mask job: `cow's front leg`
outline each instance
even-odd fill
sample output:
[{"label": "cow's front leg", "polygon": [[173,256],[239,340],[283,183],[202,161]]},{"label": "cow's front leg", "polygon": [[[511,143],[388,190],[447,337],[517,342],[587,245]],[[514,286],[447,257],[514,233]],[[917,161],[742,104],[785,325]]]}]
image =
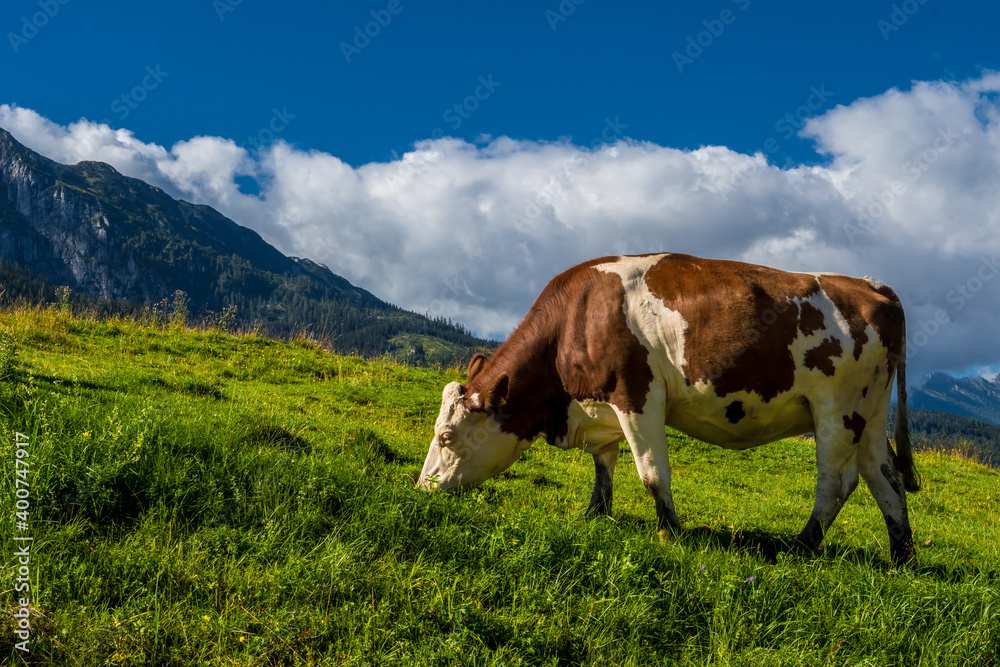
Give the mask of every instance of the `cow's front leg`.
[{"label": "cow's front leg", "polygon": [[612,506],[613,484],[614,473],[619,451],[617,441],[605,447],[600,451],[593,454],[595,466],[595,482],[591,500],[587,511],[587,515],[610,515]]},{"label": "cow's front leg", "polygon": [[643,413],[619,413],[619,420],[623,431],[632,451],[641,481],[654,499],[660,532],[667,529],[675,531],[680,530],[680,523],[675,512],[671,488],[671,470],[669,461],[668,444],[664,427],[665,419],[662,410],[653,409],[648,398]]},{"label": "cow's front leg", "polygon": [[812,513],[805,527],[796,540],[798,547],[810,551],[816,551],[820,546],[826,533],[846,501],[859,483],[859,475],[857,461],[857,449],[860,436],[853,430],[854,422],[850,418],[846,420],[839,413],[823,421],[817,420],[816,439],[817,463],[817,477],[815,503]]}]

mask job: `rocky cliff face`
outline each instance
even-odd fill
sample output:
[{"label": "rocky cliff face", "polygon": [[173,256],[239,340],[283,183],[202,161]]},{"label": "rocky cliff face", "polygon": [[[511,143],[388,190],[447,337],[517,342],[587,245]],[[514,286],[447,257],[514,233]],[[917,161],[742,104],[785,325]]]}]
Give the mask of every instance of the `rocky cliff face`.
[{"label": "rocky cliff face", "polygon": [[86,183],[76,168],[64,166],[33,153],[15,141],[8,133],[0,130],[0,202],[4,209],[0,231],[0,256],[52,281],[71,286],[74,290],[105,298],[120,298],[124,295],[144,301],[162,298],[169,289],[165,280],[141,281],[135,256],[117,244],[107,212],[98,197],[85,189]]},{"label": "rocky cliff face", "polygon": [[227,294],[253,299],[267,299],[276,287],[296,279],[315,282],[317,286],[370,307],[386,305],[318,264],[285,257],[253,231],[240,226],[210,208],[177,201],[158,188],[121,174],[108,164],[87,161],[71,166],[59,164],[24,147],[0,128],[0,258],[11,261],[48,280],[97,297],[146,303],[169,297],[178,288],[188,293],[195,307],[218,307]]}]

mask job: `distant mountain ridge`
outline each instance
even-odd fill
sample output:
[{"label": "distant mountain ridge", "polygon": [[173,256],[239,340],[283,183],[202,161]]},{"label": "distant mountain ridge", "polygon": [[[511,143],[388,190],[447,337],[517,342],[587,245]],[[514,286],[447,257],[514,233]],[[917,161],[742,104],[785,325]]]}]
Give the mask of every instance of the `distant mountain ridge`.
[{"label": "distant mountain ridge", "polygon": [[908,404],[914,408],[956,414],[981,420],[1000,426],[1000,376],[990,379],[979,377],[955,377],[943,372],[931,373],[921,387],[910,392]]},{"label": "distant mountain ridge", "polygon": [[0,127],[0,259],[49,285],[66,285],[77,292],[104,299],[148,305],[168,298],[178,289],[187,293],[192,311],[215,310],[235,306],[239,318],[259,324],[265,332],[281,336],[305,331],[333,341],[338,351],[377,354],[408,348],[445,364],[491,342],[472,337],[465,329],[441,318],[433,319],[396,308],[311,260],[285,256],[250,229],[241,226],[210,207],[176,200],[159,188],[119,173],[109,164],[87,161],[71,166],[60,164],[23,146]]}]

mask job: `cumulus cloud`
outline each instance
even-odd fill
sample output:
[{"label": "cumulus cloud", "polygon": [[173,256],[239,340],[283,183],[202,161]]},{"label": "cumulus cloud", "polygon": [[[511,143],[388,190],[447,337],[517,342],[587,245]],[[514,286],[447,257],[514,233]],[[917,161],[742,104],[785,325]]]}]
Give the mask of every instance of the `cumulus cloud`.
[{"label": "cumulus cloud", "polygon": [[[208,204],[259,233],[287,254],[310,257],[385,299],[409,309],[449,317],[486,336],[505,338],[552,275],[582,260],[607,254],[666,250],[755,262],[787,269],[870,275],[894,286],[907,306],[911,363],[915,375],[937,369],[955,371],[992,367],[1000,361],[1000,267],[1000,112],[996,103],[1000,74],[988,73],[969,82],[923,82],[837,107],[809,120],[802,131],[827,161],[822,166],[775,167],[762,154],[746,155],[718,146],[680,150],[625,138],[613,120],[594,129],[595,142],[538,142],[486,137],[477,145],[450,138],[421,141],[397,160],[354,167],[327,153],[304,150],[278,141],[255,155],[220,137],[196,137],[167,148],[140,141],[130,132],[83,120],[62,127],[27,109],[0,105],[0,123],[25,144],[58,161],[101,160],[191,202]],[[259,195],[241,193],[236,179],[249,176],[259,182]]]}]

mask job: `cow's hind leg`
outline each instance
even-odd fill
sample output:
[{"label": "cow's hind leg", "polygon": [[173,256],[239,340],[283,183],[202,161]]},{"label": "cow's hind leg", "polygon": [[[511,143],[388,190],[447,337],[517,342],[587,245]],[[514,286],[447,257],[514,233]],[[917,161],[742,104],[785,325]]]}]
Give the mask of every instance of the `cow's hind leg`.
[{"label": "cow's hind leg", "polygon": [[647,399],[645,410],[642,414],[618,412],[621,427],[633,453],[640,479],[655,501],[659,530],[680,530],[680,525],[674,507],[671,488],[671,470],[669,461],[668,446],[664,425],[665,421],[663,412],[652,408],[651,401]]},{"label": "cow's hind leg", "polygon": [[604,447],[601,451],[593,454],[595,466],[595,483],[589,507],[587,511],[587,515],[610,515],[612,506],[613,484],[614,472],[619,452],[618,441]]},{"label": "cow's hind leg", "polygon": [[814,508],[805,527],[796,540],[798,546],[812,552],[818,549],[825,535],[848,498],[857,486],[859,479],[857,459],[857,451],[861,436],[860,428],[864,425],[853,418],[858,416],[855,412],[852,416],[845,417],[839,416],[816,421],[817,480]]},{"label": "cow's hind leg", "polygon": [[885,434],[884,419],[872,421],[871,427],[865,431],[858,454],[859,469],[882,512],[888,530],[890,549],[893,560],[899,565],[915,557],[915,552],[906,504],[906,493],[902,477],[899,473],[895,455],[890,446]]}]

